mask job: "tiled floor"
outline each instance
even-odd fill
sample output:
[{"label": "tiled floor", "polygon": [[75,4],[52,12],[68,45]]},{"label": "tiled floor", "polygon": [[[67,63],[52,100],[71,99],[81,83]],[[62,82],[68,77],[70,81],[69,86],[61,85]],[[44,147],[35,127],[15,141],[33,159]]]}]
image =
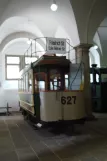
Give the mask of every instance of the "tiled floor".
[{"label": "tiled floor", "polygon": [[107,118],[106,114],[105,117],[100,116],[98,121],[91,122],[87,122],[84,126],[76,126],[76,128],[77,134],[73,135],[67,132],[60,134],[55,134],[48,129],[42,130],[44,129],[38,130],[40,131],[36,130],[32,127],[26,122],[23,119],[21,115],[18,115],[14,116],[7,116],[5,117],[1,116],[0,119],[0,161],[39,161],[37,160],[46,161],[107,161]]}]

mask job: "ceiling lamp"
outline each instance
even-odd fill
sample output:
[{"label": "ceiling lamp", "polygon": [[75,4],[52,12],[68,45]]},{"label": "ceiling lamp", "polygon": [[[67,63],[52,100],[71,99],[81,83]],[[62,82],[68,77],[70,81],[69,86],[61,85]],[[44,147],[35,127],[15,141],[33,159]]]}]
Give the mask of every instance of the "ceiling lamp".
[{"label": "ceiling lamp", "polygon": [[93,47],[96,51],[98,48],[98,46],[96,45]]},{"label": "ceiling lamp", "polygon": [[57,11],[58,7],[58,5],[57,5],[55,0],[53,0],[53,2],[51,6],[51,10],[53,11]]}]

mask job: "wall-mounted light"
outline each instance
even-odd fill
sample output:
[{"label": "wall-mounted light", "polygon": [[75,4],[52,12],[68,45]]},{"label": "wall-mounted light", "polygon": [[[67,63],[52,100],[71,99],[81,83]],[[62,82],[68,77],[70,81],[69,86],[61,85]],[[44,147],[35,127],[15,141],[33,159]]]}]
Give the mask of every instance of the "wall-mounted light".
[{"label": "wall-mounted light", "polygon": [[96,45],[95,44],[93,48],[96,50],[98,49],[98,46]]},{"label": "wall-mounted light", "polygon": [[51,8],[52,11],[57,11],[58,7],[58,5],[57,5],[55,0],[53,0],[53,4],[52,2],[50,9]]}]

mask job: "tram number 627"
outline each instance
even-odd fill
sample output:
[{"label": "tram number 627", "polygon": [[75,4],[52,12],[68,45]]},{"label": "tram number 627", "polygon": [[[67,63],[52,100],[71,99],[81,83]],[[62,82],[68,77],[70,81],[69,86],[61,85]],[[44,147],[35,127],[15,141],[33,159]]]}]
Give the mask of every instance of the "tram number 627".
[{"label": "tram number 627", "polygon": [[62,96],[61,98],[61,102],[64,106],[66,104],[69,105],[76,104],[76,96],[68,96],[66,97]]}]

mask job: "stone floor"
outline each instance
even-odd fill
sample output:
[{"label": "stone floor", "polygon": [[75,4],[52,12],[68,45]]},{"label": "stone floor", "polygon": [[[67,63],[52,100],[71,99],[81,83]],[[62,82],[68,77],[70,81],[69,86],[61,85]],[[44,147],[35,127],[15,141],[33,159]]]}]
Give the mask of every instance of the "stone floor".
[{"label": "stone floor", "polygon": [[100,118],[96,121],[92,122],[88,122],[83,126],[76,126],[76,133],[77,134],[73,135],[71,133],[66,131],[66,132],[61,134],[57,134],[53,133],[50,129],[40,130],[39,131],[35,129],[26,122],[23,119],[21,115],[16,115],[12,116],[0,116],[0,161],[39,161],[37,160],[44,161],[107,161],[107,116],[101,115],[97,116]]}]

